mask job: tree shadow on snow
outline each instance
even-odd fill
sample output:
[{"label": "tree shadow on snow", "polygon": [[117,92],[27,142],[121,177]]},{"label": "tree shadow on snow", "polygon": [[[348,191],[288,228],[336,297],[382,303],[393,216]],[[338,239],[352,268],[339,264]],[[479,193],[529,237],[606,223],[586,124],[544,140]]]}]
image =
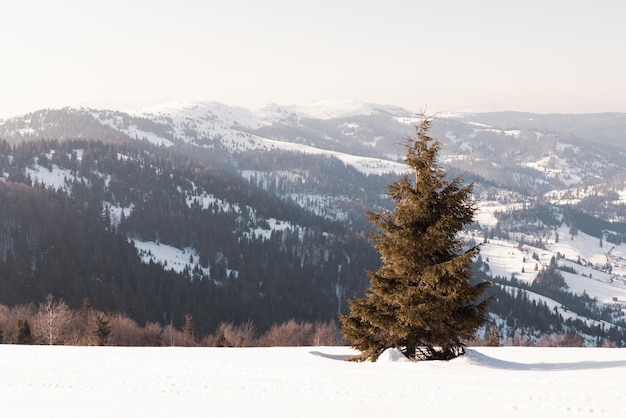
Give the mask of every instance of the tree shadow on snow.
[{"label": "tree shadow on snow", "polygon": [[541,362],[533,363],[522,363],[498,359],[473,350],[467,350],[466,355],[470,363],[477,365],[496,369],[509,370],[532,371],[549,371],[568,370],[572,371],[615,368],[626,367],[626,360],[602,361],[583,361],[565,362],[545,363]]},{"label": "tree shadow on snow", "polygon": [[352,357],[352,355],[340,354],[331,354],[325,353],[318,351],[310,351],[309,354],[316,356],[322,357],[327,359],[344,361]]}]

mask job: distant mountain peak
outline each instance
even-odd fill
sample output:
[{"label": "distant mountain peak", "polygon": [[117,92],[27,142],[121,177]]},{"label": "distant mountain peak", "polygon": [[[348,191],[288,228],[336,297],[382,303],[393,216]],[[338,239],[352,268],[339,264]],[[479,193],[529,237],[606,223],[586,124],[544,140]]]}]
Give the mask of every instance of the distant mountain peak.
[{"label": "distant mountain peak", "polygon": [[301,118],[308,118],[328,120],[329,119],[353,117],[362,115],[366,116],[381,113],[386,113],[396,116],[407,117],[411,117],[416,114],[398,106],[372,103],[355,100],[347,99],[345,100],[326,100],[290,105],[282,105],[274,103],[269,103],[259,110],[264,113],[295,114]]},{"label": "distant mountain peak", "polygon": [[204,113],[213,109],[224,109],[232,107],[214,100],[173,100],[154,105],[138,108],[128,113],[137,115],[152,114],[162,114],[175,115],[187,113]]}]

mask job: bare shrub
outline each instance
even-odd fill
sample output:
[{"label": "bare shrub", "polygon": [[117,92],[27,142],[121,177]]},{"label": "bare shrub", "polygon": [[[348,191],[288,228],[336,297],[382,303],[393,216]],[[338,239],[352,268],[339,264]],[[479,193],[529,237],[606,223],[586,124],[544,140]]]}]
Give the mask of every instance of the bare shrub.
[{"label": "bare shrub", "polygon": [[515,335],[512,340],[512,346],[522,346],[523,344],[523,340],[521,336],[521,335],[517,334],[519,335]]},{"label": "bare shrub", "polygon": [[251,321],[247,321],[243,323],[238,325],[234,331],[237,337],[233,339],[235,339],[235,346],[242,347],[248,347],[253,346],[257,344],[257,332],[256,325]]},{"label": "bare shrub", "polygon": [[30,326],[33,321],[35,313],[34,305],[31,303],[29,304],[23,304],[14,306],[9,312],[8,319],[9,330],[6,339],[13,344],[32,344],[32,331]]},{"label": "bare shrub", "polygon": [[142,332],[141,345],[148,346],[162,346],[164,342],[163,339],[163,330],[160,324],[153,322],[146,322],[145,326]]},{"label": "bare shrub", "polygon": [[316,346],[337,346],[340,342],[340,334],[337,325],[333,320],[328,322],[317,322],[315,325],[312,340],[312,344]]},{"label": "bare shrub", "polygon": [[23,304],[17,305],[10,309],[9,318],[10,327],[12,328],[15,324],[18,318],[27,320],[32,321],[36,311],[34,304],[30,303],[28,304]]},{"label": "bare shrub", "polygon": [[500,340],[501,340],[501,336],[497,327],[493,326],[489,327],[489,328],[485,337],[485,341],[484,342],[485,346],[494,346],[496,347],[501,345]]},{"label": "bare shrub", "polygon": [[11,338],[11,344],[32,344],[32,337],[31,328],[28,320],[26,319],[18,318],[15,323],[12,331]]},{"label": "bare shrub", "polygon": [[210,335],[206,335],[199,341],[199,346],[204,347],[215,347],[216,335],[212,334],[208,334]]},{"label": "bare shrub", "polygon": [[312,335],[313,325],[310,323],[296,321],[292,319],[288,321],[280,324],[274,325],[265,333],[259,338],[259,345],[266,346],[282,346],[286,347],[293,346],[305,346],[312,345]]},{"label": "bare shrub", "polygon": [[536,342],[529,336],[517,335],[513,338],[512,344],[513,346],[534,347],[536,346]]},{"label": "bare shrub", "polygon": [[11,331],[11,311],[9,307],[5,305],[0,304],[0,343],[5,342],[5,338],[10,335]]},{"label": "bare shrub", "polygon": [[534,341],[530,337],[524,338],[516,336],[512,345],[530,347],[582,347],[584,342],[582,337],[575,333],[568,332],[555,335],[542,334]]},{"label": "bare shrub", "polygon": [[583,340],[581,336],[577,334],[573,333],[561,333],[563,334],[556,335],[553,339],[555,347],[583,347]]},{"label": "bare shrub", "polygon": [[256,327],[252,321],[248,321],[237,325],[230,322],[222,322],[218,325],[217,334],[213,339],[211,345],[218,347],[250,347],[256,345]]},{"label": "bare shrub", "polygon": [[163,344],[167,346],[180,346],[184,345],[184,338],[183,333],[178,330],[171,324],[166,326],[162,333],[163,337]]},{"label": "bare shrub", "polygon": [[141,339],[142,330],[135,321],[121,314],[115,314],[109,316],[110,333],[108,343],[115,346],[138,346]]}]

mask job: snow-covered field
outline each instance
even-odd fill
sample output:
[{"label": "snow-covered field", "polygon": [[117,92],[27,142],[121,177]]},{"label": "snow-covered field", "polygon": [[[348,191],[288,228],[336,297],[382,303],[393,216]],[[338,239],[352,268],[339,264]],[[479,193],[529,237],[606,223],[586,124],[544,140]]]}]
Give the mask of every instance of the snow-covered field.
[{"label": "snow-covered field", "polygon": [[376,363],[357,363],[342,361],[354,352],[345,347],[251,348],[169,348],[65,347],[0,345],[0,397],[2,417],[210,417],[385,417],[397,415],[428,417],[440,416],[487,417],[551,417],[574,416],[621,417],[626,413],[626,349],[580,348],[478,347],[469,349],[467,355],[448,362],[405,362],[388,350]]}]

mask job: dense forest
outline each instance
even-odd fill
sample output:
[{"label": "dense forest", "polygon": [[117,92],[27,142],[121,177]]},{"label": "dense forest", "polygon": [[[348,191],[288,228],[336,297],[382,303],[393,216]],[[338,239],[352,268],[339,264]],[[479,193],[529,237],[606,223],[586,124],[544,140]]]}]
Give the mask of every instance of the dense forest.
[{"label": "dense forest", "polygon": [[[125,313],[140,322],[151,321],[181,325],[186,313],[193,315],[199,333],[211,332],[222,321],[244,322],[253,319],[261,331],[275,323],[293,318],[312,322],[334,320],[346,297],[365,288],[364,269],[376,267],[377,257],[363,233],[310,213],[218,168],[196,162],[141,143],[106,143],[74,140],[25,142],[15,146],[1,145],[0,171],[4,172],[6,181],[0,183],[0,210],[2,239],[0,243],[0,302],[10,305],[41,300],[48,293],[62,298],[74,308],[87,296],[98,309]],[[142,262],[132,240],[150,241],[178,248],[192,248],[196,255],[182,272],[176,272],[154,262]],[[41,170],[63,174],[63,185],[55,189],[41,180]],[[271,228],[270,222],[280,221],[283,228]]]},{"label": "dense forest", "polygon": [[[11,144],[0,140],[0,303],[11,308],[40,303],[49,295],[64,301],[70,309],[78,310],[86,297],[96,310],[144,324],[183,329],[187,315],[192,317],[198,337],[215,335],[220,325],[254,323],[259,335],[291,320],[311,324],[336,322],[338,312],[346,312],[346,300],[368,288],[366,270],[375,271],[381,262],[369,239],[364,211],[385,209],[384,184],[389,177],[365,175],[331,157],[287,156],[282,151],[248,152],[238,156],[236,163],[217,148],[201,149],[181,145],[165,148],[113,136],[105,141],[80,139],[19,141]],[[510,278],[495,278],[490,293],[495,299],[488,308],[494,316],[479,338],[487,338],[489,329],[499,330],[501,342],[535,341],[542,333],[561,334],[580,332],[597,339],[597,344],[611,343],[621,347],[626,341],[622,327],[592,327],[581,321],[567,321],[526,293],[531,292],[553,297],[590,318],[605,319],[612,314],[563,290],[551,290],[540,278],[558,276],[558,267],[545,272],[537,271],[539,282],[531,287]],[[483,232],[486,239],[520,230],[532,231],[538,223],[553,226],[565,222],[591,234],[608,228],[614,232],[610,239],[622,240],[620,223],[601,223],[574,211],[557,212],[549,205],[530,205],[523,210],[499,214],[499,224]],[[159,258],[158,247],[179,249],[186,256],[185,265],[176,267]],[[483,280],[486,266],[479,257],[475,264],[475,278]],[[487,190],[489,183],[479,178],[478,190]],[[142,250],[144,243],[151,243],[151,250]],[[14,324],[6,324],[5,333],[10,332]],[[321,201],[318,196],[335,196]]]}]

